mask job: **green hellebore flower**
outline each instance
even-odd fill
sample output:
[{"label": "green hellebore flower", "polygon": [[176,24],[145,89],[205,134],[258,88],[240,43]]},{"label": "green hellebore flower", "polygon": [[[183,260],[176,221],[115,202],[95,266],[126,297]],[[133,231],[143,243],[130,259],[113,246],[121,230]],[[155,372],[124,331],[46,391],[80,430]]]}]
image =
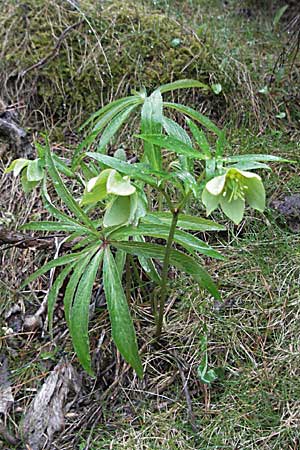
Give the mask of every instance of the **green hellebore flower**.
[{"label": "green hellebore flower", "polygon": [[246,202],[253,208],[262,212],[265,207],[265,190],[260,176],[254,173],[240,170],[231,167],[224,175],[218,176],[210,180],[206,185],[202,194],[202,200],[206,208],[207,216],[220,205],[225,215],[231,219],[235,224],[239,224],[243,218]]},{"label": "green hellebore flower", "polygon": [[129,196],[133,194],[137,189],[131,184],[128,176],[123,176],[113,169],[104,169],[98,176],[93,178],[88,181],[84,194],[80,203],[81,206],[95,203],[101,201],[106,198],[108,194],[113,194],[117,196]]},{"label": "green hellebore flower", "polygon": [[24,192],[28,193],[37,186],[44,176],[44,169],[43,164],[40,158],[34,160],[30,160],[22,158],[13,161],[9,167],[5,169],[5,173],[9,173],[13,171],[14,176],[17,177],[21,172],[21,181]]}]

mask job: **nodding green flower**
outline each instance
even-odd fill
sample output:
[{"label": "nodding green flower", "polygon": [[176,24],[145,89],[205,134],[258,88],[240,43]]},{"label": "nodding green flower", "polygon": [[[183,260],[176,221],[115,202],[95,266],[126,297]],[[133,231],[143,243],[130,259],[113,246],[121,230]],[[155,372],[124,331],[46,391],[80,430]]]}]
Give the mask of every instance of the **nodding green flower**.
[{"label": "nodding green flower", "polygon": [[210,180],[206,185],[202,194],[202,200],[206,208],[207,216],[220,205],[225,215],[231,219],[235,224],[239,224],[243,218],[246,202],[253,208],[262,212],[265,207],[265,190],[261,178],[255,173],[239,170],[235,168],[230,168],[224,175],[218,176]]},{"label": "nodding green flower", "polygon": [[113,169],[105,169],[97,176],[89,180],[86,186],[86,188],[80,204],[84,205],[96,203],[105,199],[109,194],[113,194],[117,196],[129,196],[135,193],[136,189],[130,182],[129,176],[123,176]]}]

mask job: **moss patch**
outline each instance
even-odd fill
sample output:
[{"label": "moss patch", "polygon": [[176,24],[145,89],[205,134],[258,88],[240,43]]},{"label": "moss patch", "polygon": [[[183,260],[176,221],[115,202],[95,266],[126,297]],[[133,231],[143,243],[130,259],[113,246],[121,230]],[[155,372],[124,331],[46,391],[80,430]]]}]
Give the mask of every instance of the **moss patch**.
[{"label": "moss patch", "polygon": [[150,90],[160,84],[182,78],[196,78],[208,81],[207,69],[201,69],[202,63],[206,59],[205,49],[196,35],[162,12],[153,10],[136,2],[110,1],[103,6],[92,1],[82,2],[79,10],[62,1],[29,0],[25,3],[6,1],[0,17],[1,27],[0,38],[4,43],[1,76],[2,91],[0,95],[9,103],[14,103],[17,99],[26,106],[23,111],[29,125],[51,128],[54,124],[59,125],[62,130],[73,129],[104,103],[115,97],[128,94],[132,88],[139,88],[144,85]]}]

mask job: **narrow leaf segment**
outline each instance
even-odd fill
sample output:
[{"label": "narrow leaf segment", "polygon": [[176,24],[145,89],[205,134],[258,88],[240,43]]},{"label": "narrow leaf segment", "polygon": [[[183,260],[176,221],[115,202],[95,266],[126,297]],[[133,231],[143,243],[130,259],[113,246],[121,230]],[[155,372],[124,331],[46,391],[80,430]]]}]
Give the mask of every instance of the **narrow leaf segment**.
[{"label": "narrow leaf segment", "polygon": [[104,289],[111,323],[113,340],[124,359],[133,367],[139,377],[143,378],[143,370],[138,351],[136,336],[128,305],[122,286],[117,266],[109,247],[106,247],[104,256],[103,277]]}]

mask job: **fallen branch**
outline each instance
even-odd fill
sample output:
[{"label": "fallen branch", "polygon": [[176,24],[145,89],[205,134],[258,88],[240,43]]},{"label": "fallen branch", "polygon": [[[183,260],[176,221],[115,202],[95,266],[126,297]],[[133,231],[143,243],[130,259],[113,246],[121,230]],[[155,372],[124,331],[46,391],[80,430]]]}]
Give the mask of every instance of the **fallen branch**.
[{"label": "fallen branch", "polygon": [[32,247],[36,249],[40,249],[51,248],[55,246],[55,242],[54,238],[59,236],[34,237],[23,233],[12,231],[0,226],[0,246],[7,245],[3,250],[13,247],[23,248],[24,249]]}]

